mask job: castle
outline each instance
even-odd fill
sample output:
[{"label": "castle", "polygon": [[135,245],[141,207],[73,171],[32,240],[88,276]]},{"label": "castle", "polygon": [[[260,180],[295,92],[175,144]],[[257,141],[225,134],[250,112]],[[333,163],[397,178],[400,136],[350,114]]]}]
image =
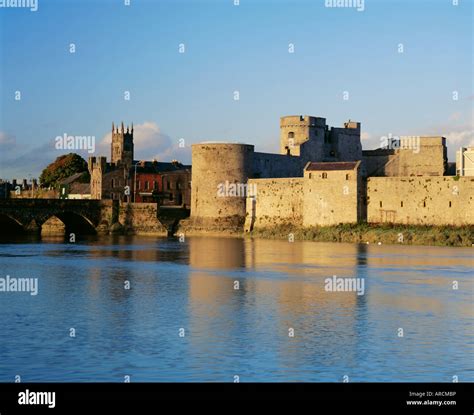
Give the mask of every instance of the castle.
[{"label": "castle", "polygon": [[[341,128],[327,126],[324,118],[309,116],[286,116],[280,118],[280,154],[255,152],[253,144],[206,142],[192,145],[192,187],[190,228],[206,230],[251,230],[283,224],[305,227],[361,222],[378,223],[385,222],[424,225],[463,225],[474,224],[474,177],[447,176],[448,169],[446,139],[442,137],[406,137],[377,150],[362,151],[360,122],[349,121]],[[227,188],[230,184],[257,190],[245,195],[218,192],[224,183]]]}]

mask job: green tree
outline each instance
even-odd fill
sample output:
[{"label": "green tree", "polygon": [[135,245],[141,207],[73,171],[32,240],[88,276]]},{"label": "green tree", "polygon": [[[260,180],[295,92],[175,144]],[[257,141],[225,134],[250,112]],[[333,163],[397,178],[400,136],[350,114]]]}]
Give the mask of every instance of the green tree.
[{"label": "green tree", "polygon": [[77,173],[83,172],[80,182],[88,182],[90,177],[89,176],[87,162],[80,156],[74,153],[70,153],[58,157],[55,161],[47,166],[42,172],[39,179],[42,186],[47,187],[57,187],[59,182]]}]

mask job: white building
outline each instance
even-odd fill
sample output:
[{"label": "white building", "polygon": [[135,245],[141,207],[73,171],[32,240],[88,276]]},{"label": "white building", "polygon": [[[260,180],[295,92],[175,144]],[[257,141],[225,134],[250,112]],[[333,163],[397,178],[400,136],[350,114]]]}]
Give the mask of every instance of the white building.
[{"label": "white building", "polygon": [[456,174],[459,176],[474,176],[474,147],[466,147],[468,148],[461,147],[456,154]]}]

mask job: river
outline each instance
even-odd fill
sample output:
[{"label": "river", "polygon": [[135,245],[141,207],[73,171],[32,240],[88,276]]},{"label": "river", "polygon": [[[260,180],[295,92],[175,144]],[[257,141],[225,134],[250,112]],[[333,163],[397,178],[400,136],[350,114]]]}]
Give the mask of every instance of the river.
[{"label": "river", "polygon": [[[27,292],[0,292],[0,382],[13,382],[18,375],[23,382],[76,381],[162,381],[277,382],[288,381],[331,382],[352,381],[431,382],[474,381],[473,270],[472,248],[342,244],[301,241],[258,240],[218,237],[189,237],[182,241],[172,238],[110,236],[96,237],[70,244],[55,237],[0,243],[0,278],[37,278],[37,296]],[[334,277],[364,280],[364,292],[327,291],[326,279]]]}]

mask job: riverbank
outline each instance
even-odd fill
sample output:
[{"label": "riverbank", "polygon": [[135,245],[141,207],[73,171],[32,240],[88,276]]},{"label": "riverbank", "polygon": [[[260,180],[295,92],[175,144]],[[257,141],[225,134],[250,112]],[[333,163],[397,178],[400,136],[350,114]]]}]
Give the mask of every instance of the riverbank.
[{"label": "riverbank", "polygon": [[362,223],[360,224],[343,224],[334,226],[305,228],[296,228],[290,224],[256,230],[246,234],[251,237],[274,239],[280,239],[309,240],[325,242],[370,243],[418,245],[445,246],[458,246],[471,247],[474,243],[474,226],[459,227],[447,226],[426,226],[383,224],[372,224]]}]

